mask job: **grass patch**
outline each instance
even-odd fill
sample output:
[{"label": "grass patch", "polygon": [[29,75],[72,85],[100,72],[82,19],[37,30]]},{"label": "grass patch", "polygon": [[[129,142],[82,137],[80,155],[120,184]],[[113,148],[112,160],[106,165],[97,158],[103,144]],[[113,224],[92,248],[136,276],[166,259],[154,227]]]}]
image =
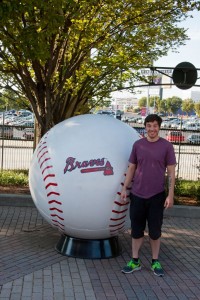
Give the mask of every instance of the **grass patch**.
[{"label": "grass patch", "polygon": [[28,184],[28,170],[5,170],[0,172],[0,185],[3,186],[27,186]]}]

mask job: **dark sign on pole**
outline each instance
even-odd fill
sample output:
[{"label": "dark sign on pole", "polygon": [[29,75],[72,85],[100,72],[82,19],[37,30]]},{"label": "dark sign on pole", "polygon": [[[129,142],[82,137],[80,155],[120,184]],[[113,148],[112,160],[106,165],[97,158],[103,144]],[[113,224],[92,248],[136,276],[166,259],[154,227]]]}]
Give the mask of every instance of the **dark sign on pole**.
[{"label": "dark sign on pole", "polygon": [[173,72],[172,74],[172,78],[175,85],[179,88],[184,90],[187,89],[191,88],[194,84],[195,85],[197,78],[197,70],[194,65],[188,62],[183,62],[181,63],[180,63],[175,67]]}]

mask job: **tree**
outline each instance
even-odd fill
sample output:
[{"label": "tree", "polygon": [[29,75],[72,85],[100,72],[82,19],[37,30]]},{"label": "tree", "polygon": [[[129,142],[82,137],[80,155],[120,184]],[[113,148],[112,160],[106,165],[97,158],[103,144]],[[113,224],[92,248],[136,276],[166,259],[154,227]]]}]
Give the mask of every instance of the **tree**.
[{"label": "tree", "polygon": [[200,101],[194,104],[195,111],[199,118],[200,116]]},{"label": "tree", "polygon": [[190,112],[194,109],[194,103],[192,99],[186,99],[182,101],[182,110],[188,114]]},{"label": "tree", "polygon": [[19,96],[14,90],[6,88],[5,88],[3,92],[3,93],[0,94],[0,110],[7,110],[14,109],[18,110],[24,108],[22,109],[26,109],[31,110],[30,103],[27,99],[22,96],[23,95]]},{"label": "tree", "polygon": [[153,107],[154,108],[154,112],[160,112],[159,108],[160,102],[160,97],[156,96],[150,96],[149,103],[150,101],[150,107]]},{"label": "tree", "polygon": [[[157,111],[158,111],[160,99],[158,96],[151,96],[149,97],[149,101],[148,105],[150,107],[154,107],[156,112]],[[140,108],[145,107],[147,106],[147,97],[143,96],[145,97],[140,98],[138,102],[138,104]]]},{"label": "tree", "polygon": [[148,106],[147,105],[147,97],[143,97],[139,99],[138,104],[138,105],[140,108]]},{"label": "tree", "polygon": [[174,96],[173,97],[165,99],[166,111],[169,113],[175,114],[178,110],[179,109],[181,108],[182,103],[182,99],[178,97]]},{"label": "tree", "polygon": [[178,27],[177,23],[184,19],[188,11],[199,8],[199,1],[168,1],[102,0],[50,0],[46,1],[40,0],[14,0],[10,1],[2,0],[0,7],[0,71],[9,81],[9,86],[16,89],[18,94],[26,97],[30,103],[37,121],[38,139],[50,128],[59,122],[78,113],[85,113],[95,104],[108,97],[110,92],[125,86],[128,82],[133,85],[138,70],[143,66],[151,65],[152,61],[163,55],[166,55],[169,49],[174,49],[183,44],[187,37],[184,29]]}]

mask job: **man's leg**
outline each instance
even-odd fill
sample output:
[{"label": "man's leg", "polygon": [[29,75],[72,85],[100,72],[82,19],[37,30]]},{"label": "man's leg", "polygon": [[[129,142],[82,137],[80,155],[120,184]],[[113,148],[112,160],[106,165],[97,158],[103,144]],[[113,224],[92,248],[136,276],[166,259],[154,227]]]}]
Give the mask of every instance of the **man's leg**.
[{"label": "man's leg", "polygon": [[152,259],[157,260],[158,260],[160,248],[160,238],[156,240],[154,240],[150,238],[150,242],[152,254]]},{"label": "man's leg", "polygon": [[141,268],[141,263],[139,257],[139,251],[142,245],[143,241],[145,227],[146,223],[145,204],[145,200],[131,194],[130,197],[131,201],[130,206],[130,214],[131,224],[132,234],[131,232],[132,238],[132,258],[122,270],[123,273],[131,273],[134,271],[140,270]]},{"label": "man's leg", "polygon": [[152,253],[152,259],[151,268],[155,275],[159,276],[163,276],[164,274],[164,272],[160,263],[158,259],[159,258],[160,244],[160,238],[159,238],[155,240],[154,240],[150,238],[150,242]]},{"label": "man's leg", "polygon": [[158,259],[159,257],[160,248],[161,240],[161,231],[163,219],[163,214],[165,197],[165,193],[164,192],[156,195],[151,198],[150,199],[150,204],[148,218],[149,234],[150,238],[150,242],[152,254],[152,259],[151,268],[156,276],[163,276],[164,274],[162,267]]},{"label": "man's leg", "polygon": [[136,239],[132,238],[132,257],[135,258],[139,258],[139,251],[143,243],[143,239],[144,239],[143,237],[141,238]]}]

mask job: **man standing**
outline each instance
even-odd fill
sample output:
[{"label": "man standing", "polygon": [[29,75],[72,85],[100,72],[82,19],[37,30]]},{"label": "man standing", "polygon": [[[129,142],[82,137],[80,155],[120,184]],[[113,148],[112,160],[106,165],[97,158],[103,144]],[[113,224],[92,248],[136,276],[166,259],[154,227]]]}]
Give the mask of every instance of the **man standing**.
[{"label": "man standing", "polygon": [[[145,119],[144,123],[147,134],[147,136],[135,142],[132,149],[129,160],[129,165],[125,181],[121,193],[121,200],[126,202],[127,193],[127,189],[132,182],[130,197],[130,214],[132,234],[132,258],[122,270],[123,273],[131,273],[134,271],[141,269],[141,262],[139,258],[139,251],[143,243],[145,226],[147,221],[148,226],[152,257],[151,268],[155,275],[159,276],[163,276],[164,274],[162,267],[158,259],[159,257],[161,230],[163,219],[164,208],[168,208],[173,206],[175,175],[175,170],[176,160],[173,145],[169,142],[159,136],[159,132],[162,121],[162,118],[155,114],[150,114]],[[167,198],[165,192],[165,176],[167,170],[168,182],[168,193]]]}]

